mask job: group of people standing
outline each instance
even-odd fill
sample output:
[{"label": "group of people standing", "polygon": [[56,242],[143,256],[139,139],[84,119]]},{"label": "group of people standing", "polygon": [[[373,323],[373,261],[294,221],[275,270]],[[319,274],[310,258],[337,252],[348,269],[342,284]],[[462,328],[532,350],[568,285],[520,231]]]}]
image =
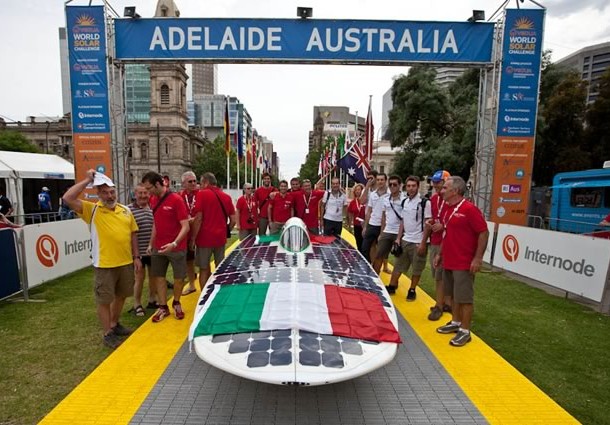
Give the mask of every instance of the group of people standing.
[{"label": "group of people standing", "polygon": [[[103,342],[114,349],[130,331],[118,322],[126,298],[133,295],[135,315],[145,316],[142,300],[143,284],[148,269],[149,281],[149,299],[146,308],[156,309],[151,321],[156,324],[172,314],[166,300],[168,287],[173,289],[172,311],[178,321],[185,317],[180,298],[197,291],[196,280],[201,290],[210,276],[212,257],[217,265],[224,257],[225,245],[235,225],[241,240],[249,236],[279,233],[286,221],[292,217],[300,217],[311,233],[340,237],[344,224],[353,230],[359,251],[378,273],[391,252],[397,258],[387,288],[390,294],[396,293],[400,275],[411,270],[411,285],[407,292],[407,301],[416,300],[416,292],[429,250],[432,272],[436,282],[436,303],[429,315],[429,320],[439,320],[444,311],[451,311],[454,318],[446,325],[438,328],[439,333],[456,333],[450,344],[460,346],[470,341],[474,273],[479,270],[487,241],[487,227],[480,211],[464,198],[465,182],[441,170],[431,177],[435,192],[430,199],[420,195],[418,176],[408,176],[404,183],[401,178],[370,171],[367,185],[356,184],[349,199],[338,178],[332,178],[329,190],[323,190],[324,177],[314,185],[310,180],[279,181],[279,188],[273,187],[269,173],[262,176],[262,186],[255,189],[247,182],[235,205],[230,196],[219,188],[214,173],[204,173],[199,181],[191,170],[182,175],[182,192],[172,192],[166,180],[159,173],[147,172],[135,189],[133,203],[126,207],[118,203],[114,182],[91,169],[86,178],[69,189],[62,200],[88,224],[93,242],[92,256],[95,273],[94,291],[98,315],[104,331]],[[96,188],[99,201],[95,203],[78,198],[88,185]],[[171,263],[174,285],[168,285],[166,274]]]},{"label": "group of people standing", "polygon": [[480,210],[465,198],[466,184],[462,178],[450,175],[446,170],[439,170],[430,178],[435,191],[429,199],[420,194],[420,179],[416,176],[408,176],[404,183],[404,193],[402,178],[394,175],[388,178],[384,173],[369,172],[367,185],[354,187],[354,197],[348,208],[348,221],[355,234],[359,250],[378,273],[391,252],[396,258],[387,289],[391,295],[396,292],[401,274],[411,271],[411,281],[406,297],[406,301],[414,301],[417,296],[417,288],[429,254],[431,268],[436,290],[435,303],[427,318],[433,321],[439,320],[445,311],[452,314],[452,320],[436,330],[443,334],[456,334],[449,343],[454,346],[463,346],[471,340],[470,329],[474,298],[474,274],[480,270],[488,238],[487,225]]}]

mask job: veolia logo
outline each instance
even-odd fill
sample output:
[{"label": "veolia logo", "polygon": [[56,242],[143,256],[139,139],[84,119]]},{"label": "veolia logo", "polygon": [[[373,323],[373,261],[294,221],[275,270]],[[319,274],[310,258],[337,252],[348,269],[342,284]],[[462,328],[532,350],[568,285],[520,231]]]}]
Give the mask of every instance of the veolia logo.
[{"label": "veolia logo", "polygon": [[512,235],[507,235],[504,239],[502,243],[502,250],[505,257],[509,262],[514,262],[518,259],[519,249],[519,244],[516,238]]},{"label": "veolia logo", "polygon": [[42,265],[46,267],[52,267],[56,265],[59,257],[59,250],[57,242],[49,235],[43,233],[38,239],[36,243],[36,253],[39,260]]}]

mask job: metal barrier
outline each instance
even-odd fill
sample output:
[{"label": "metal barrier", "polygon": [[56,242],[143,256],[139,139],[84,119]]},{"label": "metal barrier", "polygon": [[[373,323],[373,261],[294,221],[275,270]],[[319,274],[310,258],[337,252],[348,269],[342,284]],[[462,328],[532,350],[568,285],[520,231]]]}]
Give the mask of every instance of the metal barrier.
[{"label": "metal barrier", "polygon": [[[59,213],[55,212],[38,212],[34,213],[31,213],[19,215],[13,215],[6,217],[14,223],[22,225],[39,224],[49,222],[53,222],[65,220],[66,218],[62,218]],[[68,219],[73,219],[78,217],[67,218]]]},{"label": "metal barrier", "polygon": [[602,226],[596,223],[553,218],[547,218],[545,228],[550,230],[563,232],[566,233],[581,234],[594,235],[601,232],[610,231],[610,227]]},{"label": "metal barrier", "polygon": [[542,216],[534,215],[528,215],[527,227],[529,227],[543,229],[545,228],[545,222],[543,217]]}]

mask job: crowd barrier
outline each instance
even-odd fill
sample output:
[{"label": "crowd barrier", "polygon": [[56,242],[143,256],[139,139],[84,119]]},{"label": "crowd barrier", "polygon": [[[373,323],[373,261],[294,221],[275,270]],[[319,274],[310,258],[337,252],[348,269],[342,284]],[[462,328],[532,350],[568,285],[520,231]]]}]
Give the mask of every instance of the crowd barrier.
[{"label": "crowd barrier", "polygon": [[2,276],[0,280],[0,300],[23,291],[24,297],[28,297],[28,290],[45,282],[68,274],[91,265],[90,253],[91,247],[91,242],[87,225],[81,220],[67,220],[28,225],[18,229],[4,229],[0,231],[0,258],[2,258]]},{"label": "crowd barrier", "polygon": [[[610,240],[589,235],[575,234],[504,224],[496,224],[488,222],[488,229],[495,229],[495,235],[490,231],[489,243],[493,244],[491,250],[488,247],[484,261],[495,267],[535,280],[564,291],[600,303],[600,310],[606,313],[610,313]],[[492,256],[487,257],[487,251],[492,252]]]}]

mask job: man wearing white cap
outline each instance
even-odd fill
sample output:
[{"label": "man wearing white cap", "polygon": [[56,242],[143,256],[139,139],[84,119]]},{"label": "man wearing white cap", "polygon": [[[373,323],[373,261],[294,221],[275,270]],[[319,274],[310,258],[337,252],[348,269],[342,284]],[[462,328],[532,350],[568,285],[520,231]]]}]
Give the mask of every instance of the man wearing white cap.
[{"label": "man wearing white cap", "polygon": [[[94,269],[94,291],[98,316],[104,330],[103,343],[112,348],[118,347],[122,342],[118,337],[127,336],[132,332],[118,322],[126,298],[133,295],[134,279],[134,268],[137,272],[142,268],[136,233],[139,229],[129,208],[118,203],[115,185],[107,176],[94,170],[89,170],[85,179],[71,187],[61,199],[89,225],[92,243],[92,257]],[[86,187],[96,187],[99,201],[94,203],[78,198]]]}]

